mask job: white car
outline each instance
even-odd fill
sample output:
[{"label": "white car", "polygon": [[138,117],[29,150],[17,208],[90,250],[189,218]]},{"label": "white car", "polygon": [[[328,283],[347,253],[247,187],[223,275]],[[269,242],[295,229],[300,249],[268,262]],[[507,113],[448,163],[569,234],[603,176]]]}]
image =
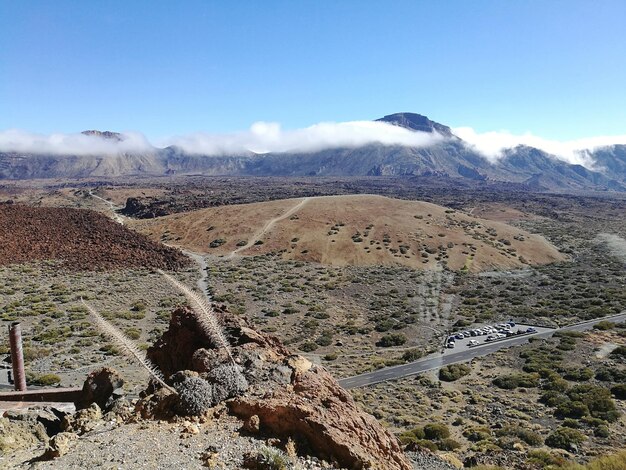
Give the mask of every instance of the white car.
[{"label": "white car", "polygon": [[495,336],[500,339],[502,338],[506,338],[506,335],[501,333],[497,333]]},{"label": "white car", "polygon": [[476,346],[480,343],[476,340],[470,340],[468,343],[469,347]]}]

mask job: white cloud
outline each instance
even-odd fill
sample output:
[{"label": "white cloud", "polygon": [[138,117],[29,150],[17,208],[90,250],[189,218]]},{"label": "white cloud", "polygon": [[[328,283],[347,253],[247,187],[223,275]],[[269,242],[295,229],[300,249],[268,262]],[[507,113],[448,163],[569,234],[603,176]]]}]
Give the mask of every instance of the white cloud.
[{"label": "white cloud", "polygon": [[478,133],[470,127],[460,127],[452,129],[453,133],[462,139],[491,161],[495,161],[501,158],[505,149],[513,148],[519,145],[534,147],[556,156],[556,157],[569,163],[582,165],[588,168],[593,168],[593,162],[587,152],[603,147],[618,144],[626,144],[626,135],[618,136],[603,136],[564,141],[546,139],[529,133],[518,135],[513,134],[507,131],[497,131]]},{"label": "white cloud", "polygon": [[[157,142],[160,147],[176,145],[188,153],[203,155],[225,155],[252,152],[258,153],[279,152],[311,152],[336,147],[356,147],[375,143],[416,147],[428,147],[446,138],[438,134],[413,131],[384,122],[368,121],[353,121],[349,122],[323,122],[301,129],[285,130],[276,122],[256,122],[246,131],[219,134],[202,132],[163,139]],[[86,155],[114,155],[122,153],[143,153],[151,151],[155,148],[142,134],[134,132],[124,132],[122,140],[108,139],[96,135],[72,134],[37,134],[19,130],[0,131],[0,152],[15,152],[25,154]],[[618,143],[626,144],[626,136],[606,136],[566,141],[549,140],[529,133],[518,135],[505,131],[479,133],[468,126],[452,129],[455,134],[491,161],[498,161],[505,149],[523,145],[539,148],[567,162],[580,164],[593,169],[593,162],[586,151]]]},{"label": "white cloud", "polygon": [[266,122],[255,122],[248,131],[226,134],[198,133],[164,139],[161,145],[176,145],[189,153],[209,155],[231,154],[249,151],[257,153],[280,152],[309,152],[336,147],[355,147],[375,143],[420,147],[429,146],[443,139],[441,135],[422,132],[414,132],[404,128],[381,122],[359,121],[337,123],[331,122],[319,123],[306,128],[284,131],[278,123]]},{"label": "white cloud", "polygon": [[151,150],[152,146],[142,134],[133,132],[122,133],[122,140],[108,139],[94,135],[85,135],[80,133],[70,134],[63,134],[59,133],[46,135],[31,133],[25,131],[12,129],[13,130],[0,131],[0,151],[30,154],[79,155],[114,155],[122,153],[138,153]]}]

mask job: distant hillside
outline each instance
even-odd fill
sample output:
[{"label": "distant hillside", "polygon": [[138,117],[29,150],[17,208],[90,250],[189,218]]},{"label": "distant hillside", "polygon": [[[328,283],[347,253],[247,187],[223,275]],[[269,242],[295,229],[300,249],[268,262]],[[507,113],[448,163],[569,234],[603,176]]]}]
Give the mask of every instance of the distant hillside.
[{"label": "distant hillside", "polygon": [[[432,145],[425,147],[373,144],[356,147],[329,148],[313,152],[255,154],[251,152],[236,155],[212,156],[189,154],[177,147],[155,148],[141,154],[126,153],[112,156],[38,155],[25,155],[17,153],[0,153],[0,179],[74,178],[132,176],[161,176],[175,174],[196,174],[220,176],[418,176],[455,178],[461,180],[511,182],[526,184],[532,190],[602,190],[626,191],[626,146],[620,145],[600,149],[589,156],[597,163],[593,169],[567,163],[539,149],[522,146],[506,150],[503,158],[494,163],[489,161],[453,133],[449,127],[415,113],[395,113],[377,120],[418,132],[436,133],[443,137]],[[120,135],[112,132],[86,131],[87,135],[95,135],[105,139],[120,139]]]},{"label": "distant hillside", "polygon": [[131,222],[133,227],[157,241],[163,240],[199,252],[228,256],[248,256],[271,252],[281,252],[284,259],[304,260],[333,265],[403,265],[421,269],[432,269],[442,263],[454,270],[478,271],[488,269],[548,263],[565,259],[557,250],[541,237],[502,223],[484,220],[430,203],[400,200],[378,196],[358,195],[354,196],[334,196],[286,200],[211,208],[152,219]]}]

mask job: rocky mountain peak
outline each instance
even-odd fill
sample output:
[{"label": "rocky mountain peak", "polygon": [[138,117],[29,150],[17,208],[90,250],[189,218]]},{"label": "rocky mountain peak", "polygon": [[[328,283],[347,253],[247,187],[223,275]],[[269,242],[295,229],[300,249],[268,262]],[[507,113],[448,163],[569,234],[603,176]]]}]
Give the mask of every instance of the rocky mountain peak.
[{"label": "rocky mountain peak", "polygon": [[426,132],[430,133],[437,132],[442,135],[450,137],[453,135],[449,127],[431,120],[427,117],[419,114],[403,112],[387,115],[375,121],[388,123],[414,131]]},{"label": "rocky mountain peak", "polygon": [[80,133],[89,136],[94,136],[106,139],[114,140],[119,142],[123,140],[122,134],[116,132],[108,131],[90,130],[87,130]]}]

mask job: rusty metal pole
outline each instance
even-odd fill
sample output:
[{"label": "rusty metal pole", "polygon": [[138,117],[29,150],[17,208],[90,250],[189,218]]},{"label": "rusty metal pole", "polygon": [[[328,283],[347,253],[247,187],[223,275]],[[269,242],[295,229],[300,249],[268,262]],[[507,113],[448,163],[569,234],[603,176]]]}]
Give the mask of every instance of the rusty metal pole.
[{"label": "rusty metal pole", "polygon": [[9,337],[11,353],[11,358],[13,373],[15,390],[20,391],[27,391],[24,367],[23,350],[22,343],[20,322],[13,322],[9,328]]}]

